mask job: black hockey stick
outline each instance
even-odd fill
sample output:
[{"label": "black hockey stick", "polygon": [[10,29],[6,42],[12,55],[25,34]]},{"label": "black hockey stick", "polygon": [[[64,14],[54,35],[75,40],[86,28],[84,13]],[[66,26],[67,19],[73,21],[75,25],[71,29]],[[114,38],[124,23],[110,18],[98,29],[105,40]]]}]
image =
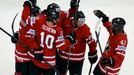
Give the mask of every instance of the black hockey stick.
[{"label": "black hockey stick", "polygon": [[102,56],[102,48],[99,40],[99,36],[97,32],[98,31],[95,31],[96,39],[97,37],[97,42],[99,46],[101,54]]},{"label": "black hockey stick", "polygon": [[[14,37],[2,28],[0,26],[0,30],[7,34],[8,36],[12,37]],[[16,38],[16,40],[17,40],[17,39]]]},{"label": "black hockey stick", "polygon": [[[98,45],[99,45],[100,51],[102,56],[103,56],[102,53],[102,48],[99,40],[99,36],[96,30],[95,32],[96,36]],[[106,75],[108,75],[107,65],[106,68]]]},{"label": "black hockey stick", "polygon": [[2,31],[10,37],[14,39],[16,42],[17,40],[17,44],[18,43],[25,48],[31,51],[34,49],[32,49],[24,44],[24,43],[18,40],[5,30],[4,29],[0,27],[1,32]]},{"label": "black hockey stick", "polygon": [[[10,37],[12,38],[12,36],[14,40],[18,42],[17,43],[21,45],[21,46],[25,48],[34,54],[33,49],[26,45],[22,42],[19,40],[18,40],[5,30],[4,29],[0,27],[1,32],[2,31]],[[45,62],[46,63],[55,70],[56,73],[57,71],[57,75],[60,75],[59,70],[57,69],[46,61],[47,60],[44,60]],[[38,60],[37,59],[37,61],[38,61]]]},{"label": "black hockey stick", "polygon": [[[98,26],[96,24],[95,33],[97,39],[97,43],[98,43],[101,54],[103,57],[102,53],[102,49],[101,44],[99,38],[100,32],[100,28],[99,26],[99,31],[97,33],[97,30]],[[108,75],[107,65],[106,68],[106,75]],[[101,21],[102,19],[103,18],[98,19]],[[99,22],[99,21],[98,20],[98,22]]]},{"label": "black hockey stick", "polygon": [[14,18],[12,22],[12,27],[11,25],[12,31],[13,35],[14,33],[14,23],[16,18],[18,14],[19,13],[17,13]]},{"label": "black hockey stick", "polygon": [[91,73],[92,68],[93,64],[91,63],[88,75],[92,74]]},{"label": "black hockey stick", "polygon": [[[101,27],[99,27],[99,23],[101,22],[102,18],[100,18],[97,23],[95,27],[95,33],[97,40],[97,42],[99,46],[101,54],[102,56],[102,49],[99,39],[100,31]],[[97,33],[97,31],[98,31],[98,32]]]},{"label": "black hockey stick", "polygon": [[[100,34],[100,30],[101,28],[99,26],[100,23],[102,19],[101,17],[97,22],[95,28],[95,34],[97,34],[98,39]],[[93,64],[91,64],[88,75],[92,74],[91,73]],[[97,31],[99,27],[99,32],[97,32]],[[102,50],[101,51],[102,53]]]}]

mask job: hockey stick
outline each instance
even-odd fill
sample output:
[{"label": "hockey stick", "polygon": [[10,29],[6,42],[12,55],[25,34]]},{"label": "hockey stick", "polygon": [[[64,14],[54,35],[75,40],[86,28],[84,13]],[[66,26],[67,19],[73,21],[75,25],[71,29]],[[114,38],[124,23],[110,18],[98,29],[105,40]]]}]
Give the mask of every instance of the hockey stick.
[{"label": "hockey stick", "polygon": [[91,64],[88,75],[92,74],[91,73],[92,68],[93,64]]},{"label": "hockey stick", "polygon": [[71,45],[69,49],[69,53],[67,63],[66,70],[66,74],[69,68],[70,57],[71,49],[74,45]]},{"label": "hockey stick", "polygon": [[16,41],[22,46],[27,49],[31,51],[32,49],[25,45],[25,44],[18,40],[10,34],[5,30],[4,29],[0,27],[1,32],[2,31],[10,37],[12,38],[12,36],[15,41]]},{"label": "hockey stick", "polygon": [[69,66],[70,58],[71,48],[70,46],[69,51],[68,60],[67,61],[66,72],[67,73]]},{"label": "hockey stick", "polygon": [[[95,27],[95,33],[97,40],[97,42],[99,46],[101,54],[102,56],[102,49],[99,39],[100,31],[101,27],[99,27],[99,23],[101,22],[102,18],[100,18],[97,23]],[[97,31],[98,29],[98,33]]]},{"label": "hockey stick", "polygon": [[19,13],[17,13],[14,18],[12,22],[12,27],[11,25],[12,31],[13,35],[14,33],[14,23],[16,18],[18,14]]},{"label": "hockey stick", "polygon": [[32,52],[33,52],[33,49],[26,45],[22,42],[19,40],[18,40],[5,30],[4,29],[0,27],[1,32],[2,31],[10,37],[12,38],[12,36],[14,40],[18,42],[17,43],[21,45],[23,47],[27,49]]},{"label": "hockey stick", "polygon": [[[101,26],[100,28],[99,25],[102,19],[101,17],[97,22],[95,28],[95,35],[96,33],[98,38],[99,38]],[[92,74],[91,73],[93,64],[91,64],[88,75]],[[99,31],[97,33],[97,31],[99,27]],[[102,53],[102,50],[101,51]]]},{"label": "hockey stick", "polygon": [[[102,49],[99,39],[99,35],[97,31],[95,31],[96,36],[98,45],[99,45],[99,48],[102,56],[103,56],[102,53]],[[106,67],[106,75],[108,75],[107,66]]]},{"label": "hockey stick", "polygon": [[[97,39],[97,43],[98,43],[101,54],[103,57],[102,52],[102,48],[99,40],[100,30],[101,27],[98,27],[96,24],[95,30],[95,34]],[[106,68],[106,75],[108,75],[107,65]],[[102,16],[98,21],[98,23],[102,20]],[[97,29],[99,28],[99,31],[97,33]]]},{"label": "hockey stick", "polygon": [[[21,46],[25,48],[34,54],[33,49],[26,45],[22,42],[19,40],[18,40],[5,30],[4,29],[0,27],[1,32],[2,31],[10,37],[12,38],[12,36],[14,40],[18,42],[17,43],[21,45]],[[59,69],[57,69],[46,61],[47,60],[44,60],[45,62],[46,63],[55,70],[56,73],[57,71],[57,75],[60,75],[59,71],[57,70]],[[37,61],[38,61],[38,60],[37,59]]]}]

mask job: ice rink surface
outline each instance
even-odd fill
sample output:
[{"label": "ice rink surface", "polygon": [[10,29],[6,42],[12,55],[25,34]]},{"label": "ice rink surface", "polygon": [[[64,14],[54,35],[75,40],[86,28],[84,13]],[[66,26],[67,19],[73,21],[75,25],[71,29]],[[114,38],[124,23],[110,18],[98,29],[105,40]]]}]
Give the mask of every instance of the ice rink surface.
[{"label": "ice rink surface", "polygon": [[[106,13],[110,18],[110,20],[115,17],[119,16],[124,18],[125,19],[127,23],[125,27],[125,30],[128,36],[128,44],[126,52],[126,56],[121,68],[119,75],[134,75],[134,57],[134,35],[134,0],[81,0],[79,10],[81,10],[85,13],[86,17],[86,22],[90,28],[94,38],[96,39],[94,32],[94,28],[96,23],[98,19],[93,13],[93,10],[98,9],[99,9]],[[21,12],[24,0],[0,0],[0,27],[4,28],[7,31],[12,34],[11,28],[11,24],[13,19],[17,12],[19,13],[15,22],[15,30],[17,30],[19,24]],[[1,31],[0,32],[0,75],[14,75],[14,44],[11,43],[10,39],[11,38]],[[66,11],[69,9],[70,0],[37,0],[38,2],[38,4],[41,8],[41,10],[45,9],[47,6],[49,4],[53,2],[58,3],[61,8],[62,9]],[[101,41],[102,48],[104,49],[108,36],[108,34],[105,28],[103,27],[101,27],[100,41]],[[82,75],[88,75],[89,67],[90,69],[90,64],[87,59],[88,46],[86,49],[86,52],[84,64],[83,68]],[[99,57],[100,57],[100,53],[99,48],[97,48],[98,50]],[[92,66],[94,67],[96,64]],[[102,25],[101,22],[100,25]]]}]

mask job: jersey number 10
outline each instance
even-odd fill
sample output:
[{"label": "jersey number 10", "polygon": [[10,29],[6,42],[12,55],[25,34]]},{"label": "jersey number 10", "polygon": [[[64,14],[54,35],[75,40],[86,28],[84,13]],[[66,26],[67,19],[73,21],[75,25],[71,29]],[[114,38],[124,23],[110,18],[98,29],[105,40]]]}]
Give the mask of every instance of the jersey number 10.
[{"label": "jersey number 10", "polygon": [[[41,47],[44,47],[44,40],[45,42],[45,43],[47,47],[47,48],[52,49],[53,48],[54,36],[50,35],[45,35],[44,31],[43,33],[42,31],[40,34],[41,37],[40,44]],[[44,38],[45,36],[46,38],[47,39]]]}]

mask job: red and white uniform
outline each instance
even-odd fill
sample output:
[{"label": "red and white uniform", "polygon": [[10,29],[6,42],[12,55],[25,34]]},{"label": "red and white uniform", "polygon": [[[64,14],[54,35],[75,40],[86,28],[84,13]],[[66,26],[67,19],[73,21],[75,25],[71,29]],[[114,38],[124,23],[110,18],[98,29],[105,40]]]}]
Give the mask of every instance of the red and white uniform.
[{"label": "red and white uniform", "polygon": [[[90,52],[93,53],[96,51],[96,43],[94,39],[92,37],[92,33],[91,35],[90,29],[84,22],[83,24],[75,29],[76,37],[76,44],[74,44],[74,46],[65,50],[66,51],[61,51],[60,55],[61,57],[62,58],[68,60],[68,56],[70,61],[74,61],[78,62],[84,60],[85,53],[86,47],[86,43],[87,43],[90,49]],[[69,18],[64,22],[63,30],[64,34],[65,37],[69,32],[74,31],[73,28],[74,30],[73,26],[74,27],[72,24],[72,20],[73,19]]]},{"label": "red and white uniform", "polygon": [[[33,22],[34,18],[35,17],[31,18],[33,17],[30,17],[30,9],[29,5],[24,5],[21,17],[20,25],[19,32],[19,40],[25,44],[28,43],[25,39],[25,34],[27,31],[29,26],[27,26],[31,24],[31,19]],[[15,56],[16,62],[21,62],[19,63],[23,62],[27,62],[31,60],[30,59],[28,55],[27,56],[27,52],[26,48],[25,48],[21,45],[18,43],[16,45]]]},{"label": "red and white uniform", "polygon": [[[66,18],[71,17],[76,13],[77,9],[78,8],[71,8],[67,11],[60,10],[59,16],[59,20],[57,24],[59,27],[63,28],[64,20],[65,22]],[[42,14],[47,14],[44,12],[46,11],[42,12]]]},{"label": "red and white uniform", "polygon": [[64,21],[68,18],[71,17],[76,13],[77,9],[78,8],[71,8],[67,11],[62,11],[61,9],[60,13],[59,22],[56,24],[59,26],[62,28],[63,28]]},{"label": "red and white uniform", "polygon": [[[113,67],[109,66],[107,66],[108,75],[118,75],[119,71],[121,68],[121,66],[125,56],[127,43],[128,43],[127,36],[125,33],[121,33],[114,35],[113,34],[111,28],[111,24],[112,26],[111,22],[105,22],[104,25],[107,29],[110,35],[109,36],[108,42],[106,47],[107,47],[103,54],[103,57],[107,58],[112,57],[114,59],[115,63]],[[99,66],[101,70],[105,75],[106,73],[106,66],[102,66],[99,62]]]},{"label": "red and white uniform", "polygon": [[[41,15],[37,17],[39,19],[37,20],[36,21],[34,26],[33,24],[33,28],[29,29],[28,33],[27,31],[27,36],[32,36],[28,38],[32,40],[34,40],[30,42],[38,44],[36,46],[37,48],[42,47],[43,49],[44,57],[43,55],[43,60],[40,62],[34,59],[34,55],[32,53],[28,52],[28,53],[32,58],[33,63],[37,66],[44,69],[48,69],[52,68],[52,67],[48,65],[48,63],[52,65],[53,66],[55,66],[56,59],[55,57],[55,53],[58,47],[60,50],[64,50],[71,44],[69,40],[64,40],[63,33],[62,29],[56,25],[55,25],[51,27],[48,24],[47,26],[46,17],[45,15]],[[33,49],[32,47],[34,46],[29,46]],[[44,62],[46,61],[49,63]],[[35,49],[35,46],[34,47]]]}]

